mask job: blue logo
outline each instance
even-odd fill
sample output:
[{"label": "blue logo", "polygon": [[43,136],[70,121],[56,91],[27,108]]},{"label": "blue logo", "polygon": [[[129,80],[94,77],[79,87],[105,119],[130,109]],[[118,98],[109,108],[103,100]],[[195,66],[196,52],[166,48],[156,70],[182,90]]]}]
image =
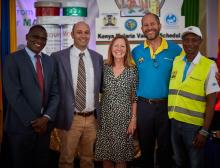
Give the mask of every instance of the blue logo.
[{"label": "blue logo", "polygon": [[165,17],[165,22],[166,20],[167,25],[176,25],[177,21],[177,16],[174,14],[171,13],[169,14]]},{"label": "blue logo", "polygon": [[137,28],[137,24],[136,20],[132,19],[128,19],[125,23],[125,27],[128,31],[132,31],[136,29]]},{"label": "blue logo", "polygon": [[211,86],[216,86],[218,84],[215,82],[211,84],[213,85]]}]

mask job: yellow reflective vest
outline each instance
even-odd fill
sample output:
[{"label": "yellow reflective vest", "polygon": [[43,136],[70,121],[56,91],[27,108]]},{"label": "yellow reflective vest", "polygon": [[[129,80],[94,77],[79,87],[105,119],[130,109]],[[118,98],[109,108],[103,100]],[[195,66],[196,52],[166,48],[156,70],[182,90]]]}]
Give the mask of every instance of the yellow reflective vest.
[{"label": "yellow reflective vest", "polygon": [[178,56],[174,61],[173,66],[170,82],[169,88],[168,105],[168,114],[170,119],[174,119],[183,122],[195,125],[202,126],[204,122],[204,116],[206,105],[205,82],[208,76],[213,61],[203,56],[202,55],[198,63],[193,68],[190,74],[187,75],[186,80],[182,81],[185,65],[185,63],[182,56]]}]

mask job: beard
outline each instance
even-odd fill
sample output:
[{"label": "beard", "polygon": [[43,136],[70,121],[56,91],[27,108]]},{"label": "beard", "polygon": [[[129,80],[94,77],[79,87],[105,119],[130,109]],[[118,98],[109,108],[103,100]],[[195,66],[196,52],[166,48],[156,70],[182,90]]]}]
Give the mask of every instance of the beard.
[{"label": "beard", "polygon": [[159,36],[160,32],[157,30],[153,30],[154,32],[154,34],[150,35],[149,36],[147,32],[144,33],[144,37],[145,36],[147,40],[154,40]]}]

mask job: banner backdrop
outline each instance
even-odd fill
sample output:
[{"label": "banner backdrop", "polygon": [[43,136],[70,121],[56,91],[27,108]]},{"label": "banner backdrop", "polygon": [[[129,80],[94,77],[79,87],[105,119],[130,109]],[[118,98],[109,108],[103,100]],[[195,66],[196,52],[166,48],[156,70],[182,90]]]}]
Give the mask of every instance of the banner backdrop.
[{"label": "banner backdrop", "polygon": [[[38,23],[35,12],[34,2],[39,1],[46,1],[63,2],[61,3],[68,2],[77,2],[74,0],[17,0],[16,7],[16,12],[17,18],[16,22],[17,30],[17,49],[20,49],[25,47],[26,43],[25,35],[26,35],[28,31],[31,26]],[[49,32],[48,33],[48,44],[53,42],[50,40],[53,40],[55,44],[54,46],[49,48],[46,46],[44,50],[44,52],[50,55],[52,51],[53,52],[64,48],[70,46],[73,42],[70,36],[70,33],[72,29],[72,27],[75,22],[81,20],[76,17],[75,18],[77,19],[69,19],[68,25],[66,24],[61,26],[64,33],[60,33],[59,23],[57,22],[53,24],[49,24],[45,26],[47,30],[53,28],[53,30]],[[87,5],[88,6],[87,10],[87,16],[84,20],[90,25],[91,33],[91,37],[90,41],[89,46],[92,50],[96,48],[95,39],[96,41],[95,32],[95,20],[99,13],[98,8],[97,1],[95,0],[79,0],[79,2],[84,1]],[[63,38],[68,35],[68,44],[64,42],[63,44],[61,41],[61,48],[57,47],[58,43],[57,44],[57,39],[61,37],[56,36],[59,34],[63,34],[60,36]],[[60,18],[60,21],[62,21],[62,18]],[[62,9],[61,12],[62,14]]]},{"label": "banner backdrop", "polygon": [[24,48],[26,44],[26,40],[25,37],[29,29],[32,25],[36,24],[36,20],[34,4],[35,0],[17,0],[16,3],[16,22],[17,40],[17,49],[19,49]]},{"label": "banner backdrop", "polygon": [[141,19],[145,13],[150,12],[157,14],[160,18],[162,26],[161,33],[160,35],[168,40],[181,40],[181,33],[185,25],[185,17],[181,15],[181,11],[183,0],[107,0],[109,1],[101,0],[97,0],[99,8],[99,16],[96,20],[96,35],[97,51],[103,54],[105,59],[107,56],[107,52],[109,43],[116,34],[121,34],[126,36],[132,45],[132,47],[141,41],[143,41],[145,38],[141,30]]}]

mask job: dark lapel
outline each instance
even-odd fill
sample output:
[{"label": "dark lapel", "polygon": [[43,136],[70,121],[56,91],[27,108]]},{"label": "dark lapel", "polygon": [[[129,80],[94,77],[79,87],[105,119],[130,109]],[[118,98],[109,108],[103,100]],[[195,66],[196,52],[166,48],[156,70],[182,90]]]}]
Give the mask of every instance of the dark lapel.
[{"label": "dark lapel", "polygon": [[47,82],[48,84],[49,70],[48,72],[49,68],[50,67],[47,67],[51,65],[47,62],[46,55],[45,56],[42,52],[41,61],[43,69],[44,81],[44,87],[45,95],[48,89],[48,85]]},{"label": "dark lapel", "polygon": [[63,51],[62,55],[58,58],[60,58],[59,61],[61,61],[65,70],[68,79],[71,84],[73,90],[74,92],[72,77],[72,75],[70,61],[70,50],[72,46],[64,50]]},{"label": "dark lapel", "polygon": [[94,57],[96,57],[89,48],[88,51],[89,51],[93,66],[94,72],[94,85],[95,89],[98,81],[95,79],[96,74],[99,74],[97,64],[98,66],[97,62],[97,58]]},{"label": "dark lapel", "polygon": [[37,83],[38,83],[37,75],[33,64],[28,54],[24,48],[23,51],[24,54],[21,55],[25,58],[23,58],[24,62],[24,66],[27,65],[28,66],[30,70],[33,75],[34,78]]}]

